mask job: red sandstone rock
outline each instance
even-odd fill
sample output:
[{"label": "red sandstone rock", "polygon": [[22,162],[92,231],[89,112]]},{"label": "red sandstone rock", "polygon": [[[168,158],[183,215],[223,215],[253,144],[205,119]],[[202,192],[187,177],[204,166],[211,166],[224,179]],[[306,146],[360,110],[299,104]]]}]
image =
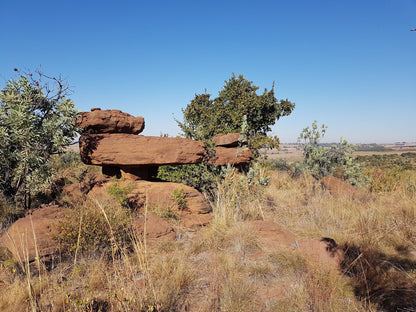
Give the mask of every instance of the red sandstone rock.
[{"label": "red sandstone rock", "polygon": [[154,240],[163,240],[172,241],[176,239],[176,235],[171,225],[166,221],[156,216],[150,214],[145,217],[136,218],[133,220],[132,227],[136,235],[144,235],[145,233],[147,239]]},{"label": "red sandstone rock", "polygon": [[90,112],[83,112],[76,122],[79,127],[83,128],[83,132],[98,133],[119,133],[138,134],[142,132],[145,125],[143,117],[135,117],[129,114],[123,112],[119,110],[102,110],[95,108]]},{"label": "red sandstone rock", "polygon": [[[47,257],[57,252],[57,243],[54,239],[54,236],[58,234],[58,224],[64,217],[67,210],[56,205],[42,205],[41,208],[35,209],[31,212],[28,212],[25,217],[18,220],[10,226],[10,228],[1,236],[0,241],[13,255],[17,261],[34,261],[37,255],[41,258]],[[38,253],[35,252],[37,248]]]},{"label": "red sandstone rock", "polygon": [[[241,135],[240,133],[231,133],[227,134],[216,134],[212,140],[217,146],[230,147],[237,147],[240,139]],[[243,141],[240,143],[247,143],[247,137],[245,136]]]},{"label": "red sandstone rock", "polygon": [[263,246],[263,253],[254,254],[250,257],[257,259],[271,252],[278,250],[287,250],[298,251],[300,255],[304,255],[308,260],[324,267],[329,270],[337,270],[344,257],[344,253],[334,240],[330,238],[325,238],[309,240],[300,239],[290,231],[282,229],[280,226],[273,222],[269,221],[256,220],[248,222],[257,233],[262,240]]},{"label": "red sandstone rock", "polygon": [[205,153],[205,143],[200,141],[195,141],[190,139],[161,137],[140,136],[129,134],[93,134],[80,136],[80,151],[82,161],[87,164],[105,166],[136,166],[145,165],[150,166],[191,164],[201,163]]},{"label": "red sandstone rock", "polygon": [[199,214],[197,215],[191,214],[180,215],[181,225],[184,227],[190,229],[196,229],[200,227],[205,226],[209,224],[212,218],[212,214]]},{"label": "red sandstone rock", "polygon": [[[158,211],[162,213],[169,210],[174,212],[176,211],[179,213],[203,214],[211,212],[211,207],[208,201],[202,193],[191,187],[180,183],[164,182],[151,182],[142,180],[136,181],[130,181],[126,180],[117,182],[120,188],[132,188],[131,192],[127,196],[128,200],[133,208],[143,212],[143,211],[147,203],[148,210]],[[115,182],[110,180],[106,183],[96,185],[90,192],[88,196],[98,197],[106,194],[109,187]],[[185,207],[178,207],[177,202],[173,193],[180,191],[183,195],[186,202]]]},{"label": "red sandstone rock", "polygon": [[251,150],[245,147],[241,148],[234,148],[216,147],[215,151],[216,151],[215,157],[212,162],[215,166],[221,166],[229,164],[232,165],[248,165],[253,157]]},{"label": "red sandstone rock", "polygon": [[363,199],[365,197],[363,192],[349,184],[335,177],[328,175],[326,176],[320,180],[321,185],[327,189],[328,189],[331,194],[337,196],[349,196],[353,198],[359,199]]}]

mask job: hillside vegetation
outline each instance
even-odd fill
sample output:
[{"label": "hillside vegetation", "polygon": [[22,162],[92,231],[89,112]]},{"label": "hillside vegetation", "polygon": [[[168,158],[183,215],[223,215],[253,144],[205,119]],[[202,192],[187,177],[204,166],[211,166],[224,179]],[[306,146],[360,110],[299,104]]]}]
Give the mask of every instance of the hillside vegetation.
[{"label": "hillside vegetation", "polygon": [[[371,181],[367,188],[359,190],[359,195],[353,197],[347,190],[327,191],[311,176],[305,173],[297,174],[291,165],[283,166],[281,162],[265,161],[259,164],[254,178],[229,170],[222,180],[217,180],[212,195],[213,216],[210,225],[190,230],[182,227],[179,219],[169,213],[163,216],[175,229],[176,241],[148,241],[145,236],[134,236],[129,229],[132,212],[123,200],[127,191],[121,186],[106,197],[95,200],[61,194],[56,199],[59,204],[73,210],[72,217],[61,224],[63,231],[58,239],[62,253],[51,261],[39,260],[28,264],[16,262],[4,251],[1,257],[0,311],[283,311],[413,311],[416,304],[416,206],[416,172],[414,168],[414,154],[392,158],[369,157],[361,160]],[[271,251],[254,229],[253,219],[271,221],[300,239],[316,239],[327,237],[334,239],[346,254],[337,271],[312,260],[296,248]],[[67,184],[90,181],[100,173],[80,163],[76,154],[70,152],[66,155],[55,158],[55,175],[65,178]],[[7,228],[13,209],[2,201],[2,232]],[[267,176],[271,178],[266,187],[257,182]]]}]

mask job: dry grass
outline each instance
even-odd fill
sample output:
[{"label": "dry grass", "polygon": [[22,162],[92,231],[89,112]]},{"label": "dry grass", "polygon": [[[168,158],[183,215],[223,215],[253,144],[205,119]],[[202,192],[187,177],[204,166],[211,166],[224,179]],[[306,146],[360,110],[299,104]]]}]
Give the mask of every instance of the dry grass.
[{"label": "dry grass", "polygon": [[[71,256],[48,271],[37,270],[44,264],[19,265],[27,271],[22,271],[10,261],[3,261],[0,270],[0,311],[274,311],[397,311],[409,311],[416,306],[416,208],[414,194],[409,193],[405,183],[400,184],[393,191],[377,194],[364,191],[360,199],[353,199],[347,194],[333,195],[319,187],[311,177],[304,176],[294,179],[284,172],[272,171],[270,185],[266,188],[249,186],[239,175],[219,185],[214,207],[214,215],[211,225],[189,234],[183,229],[178,241],[150,245],[143,236],[130,235],[129,241],[117,238],[119,225],[127,226],[130,216],[123,208],[110,201],[88,202],[84,210],[77,208],[74,222],[68,228],[72,238],[72,252],[79,250],[77,262]],[[268,254],[264,253],[261,240],[245,221],[265,218],[273,221],[303,238],[332,237],[345,248],[346,258],[339,273],[309,261],[297,250],[276,251]],[[90,242],[83,238],[89,231],[86,225],[88,210],[91,214],[89,221],[101,224],[107,230],[96,233],[104,236],[110,247],[106,253],[100,252],[95,241]],[[91,247],[94,252],[86,252]]]}]

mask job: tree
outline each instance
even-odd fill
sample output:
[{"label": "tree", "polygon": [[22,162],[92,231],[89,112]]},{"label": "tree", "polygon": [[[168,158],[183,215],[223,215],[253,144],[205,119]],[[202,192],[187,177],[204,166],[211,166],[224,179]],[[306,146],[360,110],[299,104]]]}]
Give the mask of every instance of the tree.
[{"label": "tree", "polygon": [[279,141],[277,137],[268,137],[267,133],[271,131],[271,126],[282,117],[288,115],[293,111],[295,104],[287,100],[277,100],[274,93],[274,84],[269,92],[266,88],[261,96],[255,92],[260,89],[241,75],[237,77],[233,74],[231,78],[227,81],[219,93],[218,97],[211,99],[211,95],[206,93],[197,95],[185,109],[182,109],[183,115],[183,122],[177,121],[185,137],[200,140],[208,141],[215,135],[220,133],[225,134],[235,132],[241,132],[242,124],[245,116],[247,123],[247,133],[249,147],[255,152],[262,146],[267,146],[271,148],[275,148],[279,146]]},{"label": "tree", "polygon": [[51,155],[63,152],[65,146],[69,145],[77,134],[77,128],[72,122],[78,113],[74,106],[74,102],[67,98],[69,91],[68,87],[61,78],[49,77],[38,71],[34,74],[28,73],[22,74],[16,70],[19,76],[17,80],[10,80],[0,92],[0,189],[4,195],[18,204],[23,204],[24,208],[29,208],[31,195],[38,192],[51,181],[51,169],[48,161]]}]

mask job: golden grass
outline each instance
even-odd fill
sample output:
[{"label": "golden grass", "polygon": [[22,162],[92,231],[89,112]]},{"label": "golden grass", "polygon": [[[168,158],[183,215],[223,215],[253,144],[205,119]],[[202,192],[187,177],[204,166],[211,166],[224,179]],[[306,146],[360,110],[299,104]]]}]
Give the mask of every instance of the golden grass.
[{"label": "golden grass", "polygon": [[[409,310],[416,297],[416,207],[413,196],[403,182],[391,192],[377,194],[364,191],[360,199],[352,199],[348,193],[334,195],[324,190],[310,177],[304,176],[294,179],[284,172],[272,171],[270,185],[264,189],[246,185],[242,177],[219,185],[214,207],[213,219],[210,225],[195,232],[188,232],[181,227],[178,241],[149,245],[145,237],[132,234],[128,244],[117,238],[116,229],[131,217],[123,209],[114,207],[107,201],[85,204],[89,207],[83,214],[74,214],[75,220],[69,228],[73,239],[71,246],[83,251],[88,249],[87,243],[95,248],[96,243],[90,243],[82,237],[86,232],[87,210],[92,213],[91,220],[99,220],[107,229],[104,234],[111,247],[106,254],[98,251],[79,253],[75,262],[73,258],[64,259],[55,267],[39,275],[40,263],[24,266],[25,274],[5,260],[0,267],[0,311],[36,310],[41,311],[380,311],[394,311],[399,308]],[[272,220],[302,238],[332,237],[345,248],[346,258],[338,273],[312,262],[297,250],[277,251],[263,255],[262,241],[246,221],[257,219]]]}]

